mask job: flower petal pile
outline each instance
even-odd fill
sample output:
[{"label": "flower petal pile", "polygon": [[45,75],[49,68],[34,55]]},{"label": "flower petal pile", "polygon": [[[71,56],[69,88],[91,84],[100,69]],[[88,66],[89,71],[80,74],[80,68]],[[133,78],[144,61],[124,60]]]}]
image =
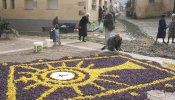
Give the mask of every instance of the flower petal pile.
[{"label": "flower petal pile", "polygon": [[86,57],[65,57],[59,60],[52,61],[46,60],[40,60],[34,61],[30,63],[21,64],[9,63],[4,63],[0,64],[0,99],[3,100],[69,100],[82,100],[86,99],[101,100],[145,100],[147,97],[146,92],[152,90],[163,90],[173,92],[175,92],[175,71],[163,67],[157,63],[152,61],[142,60],[135,59],[128,55],[122,54],[109,54],[107,55],[98,55]]}]

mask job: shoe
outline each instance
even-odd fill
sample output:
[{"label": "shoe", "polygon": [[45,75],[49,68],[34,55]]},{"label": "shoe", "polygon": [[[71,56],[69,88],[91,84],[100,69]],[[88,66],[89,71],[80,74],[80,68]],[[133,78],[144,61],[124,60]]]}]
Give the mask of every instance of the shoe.
[{"label": "shoe", "polygon": [[54,46],[58,46],[59,45],[58,42],[54,42]]},{"label": "shoe", "polygon": [[170,41],[166,42],[169,43],[169,42]]},{"label": "shoe", "polygon": [[175,42],[171,42],[174,43],[175,43]]},{"label": "shoe", "polygon": [[106,47],[105,45],[103,48],[100,49],[102,50],[106,49]]},{"label": "shoe", "polygon": [[86,42],[84,39],[83,42]]},{"label": "shoe", "polygon": [[166,43],[164,40],[163,43]]}]

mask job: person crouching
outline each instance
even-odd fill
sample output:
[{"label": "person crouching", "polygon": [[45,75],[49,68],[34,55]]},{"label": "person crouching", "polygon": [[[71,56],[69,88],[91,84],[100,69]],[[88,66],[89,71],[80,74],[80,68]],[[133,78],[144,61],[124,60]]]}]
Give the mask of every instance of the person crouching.
[{"label": "person crouching", "polygon": [[111,37],[107,40],[107,46],[105,46],[101,49],[103,50],[107,48],[109,51],[121,50],[120,45],[121,47],[122,40],[122,36],[121,38],[119,34],[116,35]]}]

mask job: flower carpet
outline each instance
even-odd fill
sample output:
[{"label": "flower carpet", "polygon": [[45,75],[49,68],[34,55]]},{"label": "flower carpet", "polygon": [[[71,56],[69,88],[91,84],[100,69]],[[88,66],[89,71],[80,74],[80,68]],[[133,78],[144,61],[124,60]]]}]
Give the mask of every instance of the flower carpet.
[{"label": "flower carpet", "polygon": [[104,54],[92,56],[84,57],[65,57],[61,59],[57,60],[38,60],[28,63],[4,63],[0,64],[0,100],[90,100],[88,99],[95,100],[144,100],[148,98],[146,92],[152,90],[162,90],[170,92],[175,92],[175,71],[162,67],[160,64],[152,61],[135,59],[128,55],[124,54],[117,54]]}]

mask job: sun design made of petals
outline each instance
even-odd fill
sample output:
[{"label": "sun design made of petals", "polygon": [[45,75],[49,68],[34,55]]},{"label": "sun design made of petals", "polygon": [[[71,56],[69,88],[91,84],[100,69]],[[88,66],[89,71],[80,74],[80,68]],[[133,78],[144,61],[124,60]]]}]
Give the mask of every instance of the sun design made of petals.
[{"label": "sun design made of petals", "polygon": [[[102,86],[95,83],[94,81],[100,81],[112,83],[118,85],[130,87],[126,90],[128,90],[136,87],[131,87],[127,84],[109,80],[107,79],[100,78],[101,76],[104,77],[109,77],[118,78],[121,76],[113,75],[109,75],[105,73],[112,71],[124,70],[128,69],[129,70],[145,70],[146,68],[142,66],[133,63],[129,61],[126,62],[120,65],[110,67],[100,68],[92,68],[96,65],[90,64],[85,67],[81,67],[84,63],[85,59],[84,60],[80,59],[78,59],[78,63],[73,67],[69,66],[66,64],[66,60],[64,61],[60,61],[61,65],[54,67],[53,68],[52,63],[48,62],[43,62],[40,64],[45,64],[46,68],[41,69],[33,67],[31,63],[31,65],[19,65],[10,67],[10,72],[8,82],[8,91],[7,96],[8,94],[8,99],[12,99],[15,100],[16,98],[16,88],[15,84],[19,82],[21,82],[26,83],[30,81],[34,81],[34,83],[27,86],[22,89],[27,90],[28,90],[36,88],[40,85],[50,88],[49,89],[45,91],[35,100],[41,100],[45,98],[52,93],[59,89],[67,87],[72,88],[78,95],[77,97],[71,98],[69,99],[83,99],[87,98],[91,99],[96,97],[99,96],[110,95],[117,92],[126,91],[121,89],[117,90],[109,90]],[[86,86],[84,85],[92,85],[104,92],[106,93],[102,93],[94,95],[84,95],[80,88],[78,87],[82,86]],[[54,73],[58,73],[60,72],[65,72],[75,76],[71,77],[73,78],[63,80],[55,79],[50,76]],[[32,70],[34,71],[29,72],[18,72],[18,74],[22,76],[17,79],[14,80],[14,77],[15,67],[17,67]],[[26,77],[25,75],[29,75],[31,77]],[[95,59],[102,59],[97,57],[96,57]],[[63,75],[59,77],[63,77],[65,75]],[[146,83],[145,86],[147,85]]]}]

